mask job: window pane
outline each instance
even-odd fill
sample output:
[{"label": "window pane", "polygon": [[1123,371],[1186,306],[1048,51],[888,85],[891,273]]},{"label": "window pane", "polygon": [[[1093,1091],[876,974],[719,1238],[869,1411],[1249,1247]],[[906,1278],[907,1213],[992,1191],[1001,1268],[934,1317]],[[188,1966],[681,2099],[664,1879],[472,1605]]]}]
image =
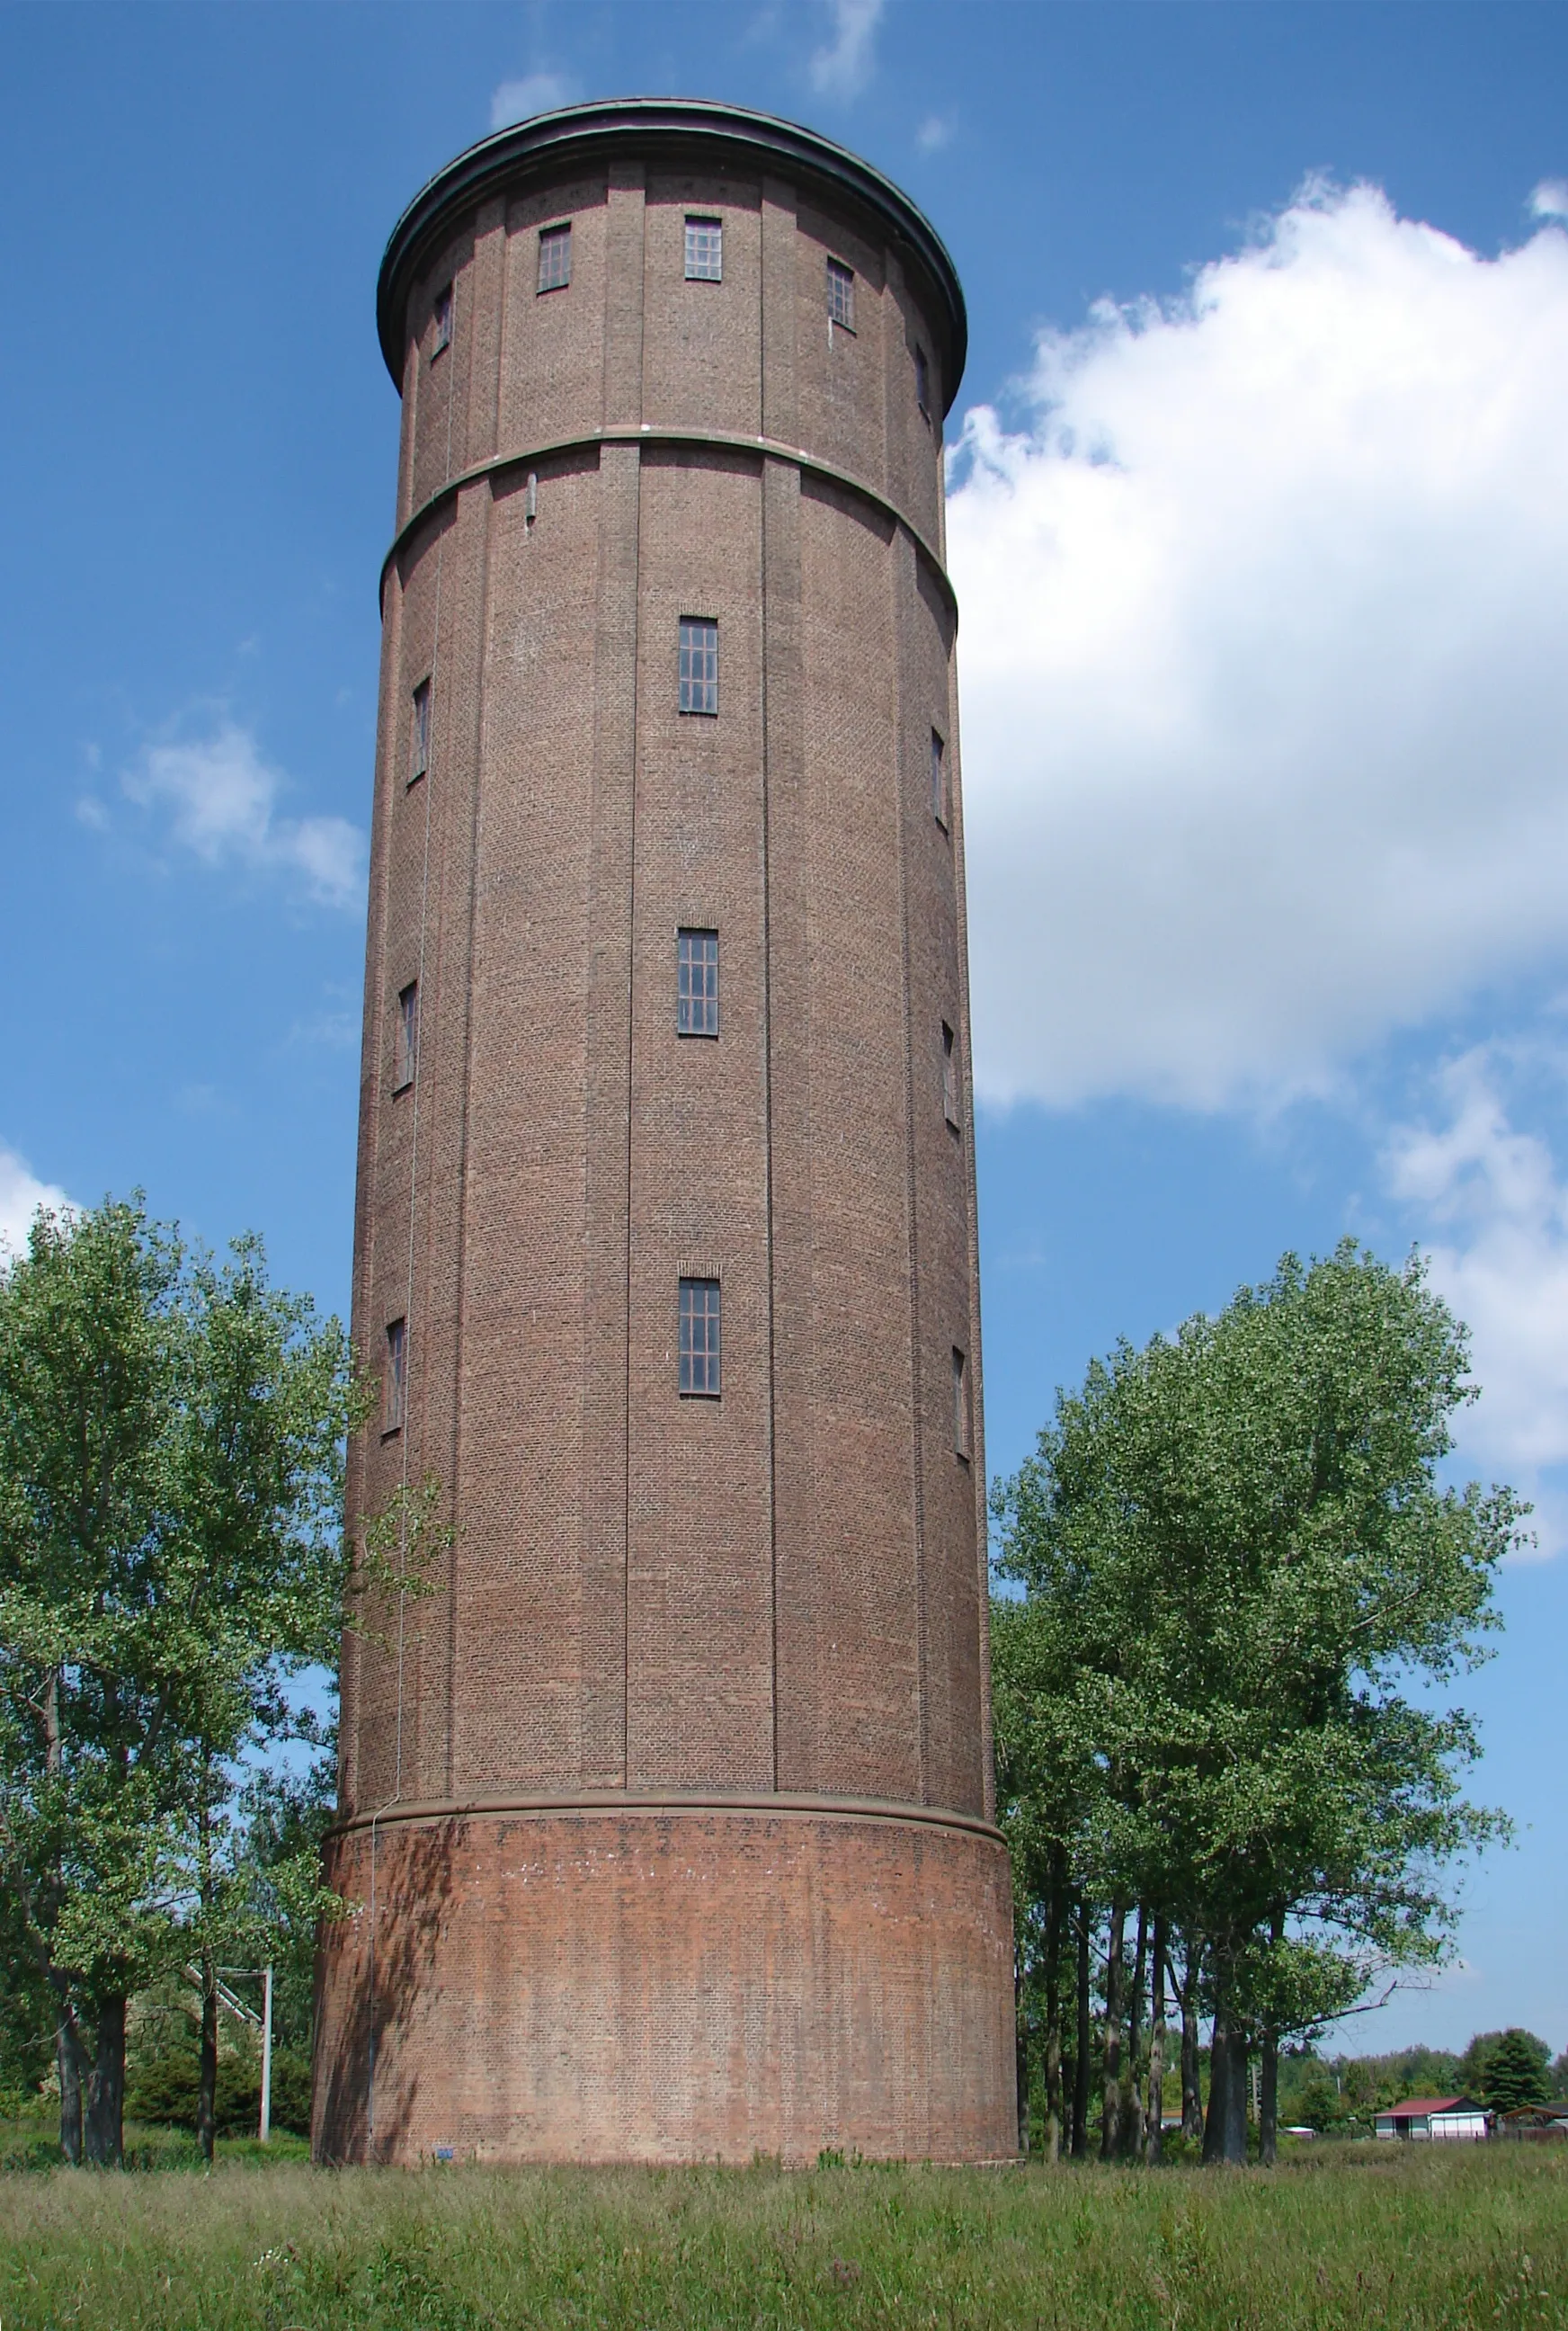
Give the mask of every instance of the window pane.
[{"label": "window pane", "polygon": [[717,1396],[720,1391],[720,1288],[717,1280],[680,1280],[679,1284],[679,1391],[683,1395]]},{"label": "window pane", "polygon": [[717,715],[718,709],[717,623],[706,619],[682,618],[679,623],[679,709],[681,712]]},{"label": "window pane", "polygon": [[829,256],[826,262],[828,314],[832,322],[852,331],[854,328],[854,271],[841,262]]},{"label": "window pane", "polygon": [[571,224],[567,223],[541,230],[539,236],[538,277],[537,290],[541,293],[567,286],[571,279]]},{"label": "window pane", "polygon": [[406,1322],[400,1318],[389,1324],[386,1329],[386,1360],[384,1387],[384,1430],[390,1432],[401,1428],[404,1419],[406,1372]]},{"label": "window pane", "polygon": [[687,280],[718,281],[722,280],[722,224],[718,219],[689,217],[685,222],[685,275]]},{"label": "window pane", "polygon": [[946,826],[947,822],[947,799],[944,741],[934,728],[931,734],[930,765],[931,803],[933,815],[939,823]]},{"label": "window pane", "polygon": [[678,1032],[681,1035],[718,1036],[718,943],[717,931],[682,928],[678,935]]},{"label": "window pane", "polygon": [[915,372],[917,405],[921,414],[928,416],[930,409],[929,379],[927,360],[924,350],[917,346],[915,353]]},{"label": "window pane", "polygon": [[957,1061],[954,1031],[946,1023],[942,1025],[943,1059],[943,1087],[945,1116],[947,1123],[956,1127],[959,1123],[958,1100]]},{"label": "window pane", "polygon": [[425,775],[428,767],[431,719],[431,683],[428,679],[419,683],[413,694],[409,779],[410,784]]},{"label": "window pane", "polygon": [[452,328],[453,288],[450,283],[437,295],[433,308],[434,328],[432,356],[446,348],[451,343]]},{"label": "window pane", "polygon": [[395,1043],[394,1089],[401,1089],[413,1083],[416,1072],[418,1041],[418,986],[415,981],[399,992]]},{"label": "window pane", "polygon": [[958,1456],[967,1459],[970,1453],[968,1386],[965,1355],[958,1348],[954,1346],[952,1355],[953,1380],[955,1450]]}]

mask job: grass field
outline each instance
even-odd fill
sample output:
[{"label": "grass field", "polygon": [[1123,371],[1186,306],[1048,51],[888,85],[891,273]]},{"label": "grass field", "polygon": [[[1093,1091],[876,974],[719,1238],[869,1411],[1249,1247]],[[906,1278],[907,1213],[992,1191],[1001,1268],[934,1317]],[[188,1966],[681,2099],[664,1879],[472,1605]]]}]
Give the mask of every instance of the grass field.
[{"label": "grass field", "polygon": [[1365,2145],[1301,2152],[1273,2173],[1075,2169],[982,2172],[850,2166],[788,2174],[765,2164],[744,2171],[326,2173],[233,2147],[210,2176],[170,2164],[166,2174],[16,2172],[0,2178],[0,2326],[8,2331],[476,2331],[528,2326],[654,2331],[652,2326],[917,2326],[919,2331],[1093,2331],[1286,2330],[1286,2326],[1568,2326],[1568,2146],[1414,2147]]}]

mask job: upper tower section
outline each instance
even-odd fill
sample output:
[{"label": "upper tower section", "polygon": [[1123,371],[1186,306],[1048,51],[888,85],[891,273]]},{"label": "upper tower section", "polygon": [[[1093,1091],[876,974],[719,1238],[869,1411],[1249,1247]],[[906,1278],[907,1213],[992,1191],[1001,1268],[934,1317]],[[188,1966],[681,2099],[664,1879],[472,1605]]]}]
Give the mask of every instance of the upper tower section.
[{"label": "upper tower section", "polygon": [[381,348],[404,403],[397,522],[400,532],[460,479],[489,464],[627,435],[774,446],[885,504],[942,560],[941,429],[965,363],[966,315],[955,269],[936,230],[904,194],[863,160],[809,129],[744,109],[696,100],[606,100],[534,117],[483,140],[451,162],[415,197],[390,236],[376,295]]}]

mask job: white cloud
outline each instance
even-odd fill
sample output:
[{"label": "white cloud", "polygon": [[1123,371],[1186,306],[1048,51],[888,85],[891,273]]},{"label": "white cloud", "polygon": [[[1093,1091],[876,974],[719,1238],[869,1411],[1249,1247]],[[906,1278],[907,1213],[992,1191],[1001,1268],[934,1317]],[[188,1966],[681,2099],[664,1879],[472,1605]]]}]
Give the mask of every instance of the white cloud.
[{"label": "white cloud", "polygon": [[1568,182],[1562,179],[1546,179],[1540,182],[1532,192],[1529,207],[1533,215],[1539,219],[1568,221]]},{"label": "white cloud", "polygon": [[1536,1504],[1533,1521],[1538,1555],[1554,1555],[1568,1544],[1568,1495],[1542,1473],[1568,1460],[1568,1187],[1559,1176],[1550,1148],[1538,1136],[1516,1130],[1501,1092],[1495,1049],[1482,1045],[1449,1064],[1437,1079],[1443,1122],[1401,1127],[1389,1141],[1383,1160],[1389,1187],[1438,1231],[1424,1242],[1431,1284],[1471,1330],[1473,1374],[1482,1391],[1475,1407],[1457,1421],[1463,1465],[1498,1470]]},{"label": "white cloud", "polygon": [[493,91],[490,102],[490,128],[495,131],[533,115],[568,104],[575,95],[575,87],[563,76],[554,72],[542,71],[501,82]]},{"label": "white cloud", "polygon": [[8,1253],[18,1254],[25,1250],[30,1226],[40,1206],[59,1213],[70,1211],[71,1203],[62,1189],[39,1181],[32,1173],[22,1156],[0,1143],[0,1268]]},{"label": "white cloud", "polygon": [[1173,308],[1098,309],[1083,329],[1041,338],[1026,429],[1010,435],[988,408],[968,415],[948,538],[960,600],[977,1080],[985,1098],[1069,1103],[1117,1092],[1204,1108],[1324,1089],[1355,1052],[1502,976],[1561,956],[1568,935],[1568,669],[1560,618],[1568,565],[1568,435],[1561,417],[1568,360],[1568,240],[1553,229],[1490,262],[1394,214],[1377,190],[1309,187],[1243,252],[1204,268]]},{"label": "white cloud", "polygon": [[940,150],[950,142],[953,133],[952,123],[936,114],[926,118],[919,125],[916,133],[916,142],[919,150],[926,153]]},{"label": "white cloud", "polygon": [[253,735],[227,720],[199,742],[158,745],[147,750],[140,766],[121,780],[127,795],[144,807],[167,813],[171,838],[211,867],[236,864],[253,870],[301,875],[309,896],[322,904],[349,908],[358,904],[365,878],[365,839],[360,830],[339,817],[323,816],[292,819],[277,815],[277,801],[288,780],[262,759]]},{"label": "white cloud", "polygon": [[828,0],[832,24],[832,40],[813,52],[809,62],[813,86],[820,95],[848,101],[857,96],[868,82],[873,68],[873,43],[876,31],[883,12],[885,0]]}]

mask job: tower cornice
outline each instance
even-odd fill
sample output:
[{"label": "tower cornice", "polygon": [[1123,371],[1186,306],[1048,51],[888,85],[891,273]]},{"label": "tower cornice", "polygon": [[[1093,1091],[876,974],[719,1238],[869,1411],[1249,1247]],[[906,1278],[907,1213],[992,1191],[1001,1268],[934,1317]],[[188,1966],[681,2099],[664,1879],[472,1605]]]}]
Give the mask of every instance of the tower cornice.
[{"label": "tower cornice", "polygon": [[635,98],[601,100],[533,116],[475,143],[437,173],[413,199],[394,229],[383,258],[377,283],[377,324],[382,352],[394,383],[402,387],[406,296],[431,249],[461,210],[488,196],[614,154],[640,150],[706,164],[737,163],[823,185],[873,212],[901,252],[912,254],[938,293],[949,338],[941,376],[948,411],[956,394],[966,358],[967,326],[965,300],[954,262],[933,225],[896,184],[860,157],[810,128],[763,113],[708,100]]}]

